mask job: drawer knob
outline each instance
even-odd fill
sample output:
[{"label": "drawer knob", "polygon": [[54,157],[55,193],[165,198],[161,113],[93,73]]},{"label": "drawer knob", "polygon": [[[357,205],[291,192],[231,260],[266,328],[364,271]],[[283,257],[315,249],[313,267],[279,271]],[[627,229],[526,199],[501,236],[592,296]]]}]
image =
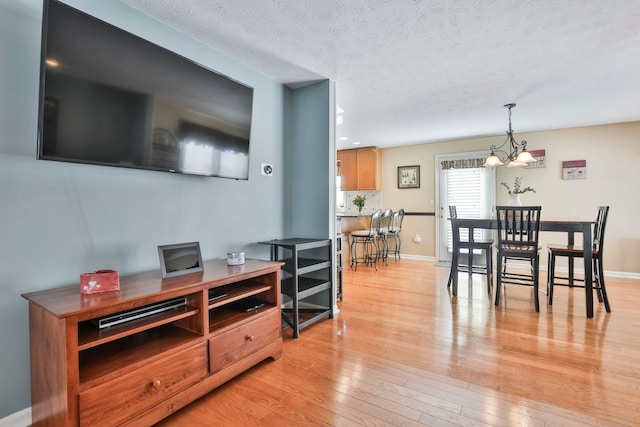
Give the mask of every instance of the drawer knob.
[{"label": "drawer knob", "polygon": [[152,382],[152,386],[157,388],[158,387],[161,385],[161,381],[157,379]]},{"label": "drawer knob", "polygon": [[244,338],[248,341],[252,341],[254,340],[254,336],[252,335],[248,335]]}]

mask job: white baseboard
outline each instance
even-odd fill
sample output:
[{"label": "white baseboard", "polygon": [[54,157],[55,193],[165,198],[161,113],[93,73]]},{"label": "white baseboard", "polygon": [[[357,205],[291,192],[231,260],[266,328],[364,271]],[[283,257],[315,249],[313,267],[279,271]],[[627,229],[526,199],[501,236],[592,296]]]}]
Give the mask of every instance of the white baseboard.
[{"label": "white baseboard", "polygon": [[[430,256],[426,256],[407,254],[400,254],[400,258],[403,259],[421,260],[424,261],[437,261],[435,257]],[[392,259],[390,255],[389,259]]]},{"label": "white baseboard", "polygon": [[[604,270],[604,275],[605,279],[609,277],[621,278],[636,279],[640,279],[640,274],[637,273],[623,272],[607,270]],[[584,271],[581,266],[580,268],[574,268],[574,277],[580,277],[584,275]],[[556,271],[561,273],[568,274],[568,267],[556,267]],[[541,265],[539,270],[548,271],[547,265]]]},{"label": "white baseboard", "polygon": [[636,280],[640,279],[640,273],[619,272],[609,271],[605,271],[605,277],[614,277],[621,278],[636,279]]},{"label": "white baseboard", "polygon": [[32,422],[31,415],[31,406],[22,410],[12,414],[0,420],[0,427],[26,427],[30,426]]},{"label": "white baseboard", "polygon": [[[636,279],[640,279],[640,273],[622,272],[617,271],[605,270],[604,275],[605,279],[610,277],[621,278]],[[509,262],[509,268],[522,269],[528,270],[530,268],[528,263],[516,261],[514,262],[513,261]],[[574,268],[574,277],[581,277],[584,273],[582,267]],[[567,274],[568,272],[568,267],[560,267],[556,266],[556,272]],[[540,271],[548,271],[547,265],[540,265]]]}]

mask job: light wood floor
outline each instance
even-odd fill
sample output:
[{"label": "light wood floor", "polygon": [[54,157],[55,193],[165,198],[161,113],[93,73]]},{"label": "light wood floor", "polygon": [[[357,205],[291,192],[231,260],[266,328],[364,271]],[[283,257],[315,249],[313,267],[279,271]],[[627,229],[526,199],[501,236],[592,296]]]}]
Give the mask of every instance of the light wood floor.
[{"label": "light wood floor", "polygon": [[299,339],[291,339],[291,329],[284,330],[284,353],[280,361],[267,360],[160,423],[164,426],[289,426],[326,425],[343,426],[425,425],[500,426],[592,426],[640,425],[640,280],[608,279],[607,285],[612,311],[609,315],[597,302],[594,319],[585,318],[584,290],[557,287],[553,307],[547,306],[541,294],[541,313],[534,312],[531,289],[508,285],[502,307],[494,308],[483,277],[478,275],[468,287],[466,275],[461,275],[457,301],[452,299],[446,288],[448,270],[426,261],[404,260],[374,269],[366,266],[344,271],[344,297],[339,315],[303,330]]}]

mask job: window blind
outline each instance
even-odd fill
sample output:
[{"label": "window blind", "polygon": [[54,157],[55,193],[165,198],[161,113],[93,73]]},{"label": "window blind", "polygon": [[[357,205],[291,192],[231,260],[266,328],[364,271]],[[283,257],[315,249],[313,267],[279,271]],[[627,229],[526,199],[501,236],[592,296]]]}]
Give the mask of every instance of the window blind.
[{"label": "window blind", "polygon": [[[487,218],[491,216],[489,180],[489,170],[483,167],[461,168],[463,169],[452,168],[446,169],[447,189],[447,218],[448,216],[448,206],[456,206],[458,217],[467,218]],[[453,248],[453,243],[451,225],[450,221],[447,221],[447,247],[450,253]],[[474,239],[488,238],[489,230],[474,230]],[[466,238],[463,234],[460,238]]]}]

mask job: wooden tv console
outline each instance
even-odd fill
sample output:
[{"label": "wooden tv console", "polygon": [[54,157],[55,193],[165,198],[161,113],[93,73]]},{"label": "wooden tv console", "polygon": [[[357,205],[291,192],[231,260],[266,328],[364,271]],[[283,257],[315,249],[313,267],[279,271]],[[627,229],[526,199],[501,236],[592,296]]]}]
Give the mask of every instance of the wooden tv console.
[{"label": "wooden tv console", "polygon": [[[205,262],[204,272],[163,279],[158,271],[122,277],[120,290],[89,295],[81,294],[79,285],[23,294],[29,302],[30,329],[32,418],[33,426],[50,426],[151,425],[183,407],[266,358],[278,359],[282,352],[280,275],[282,263],[247,259],[245,265],[229,266],[223,259]],[[100,330],[93,321],[106,316],[174,298],[186,298],[186,305]],[[235,306],[250,297],[256,297],[268,303],[249,313]],[[210,301],[208,289],[224,292],[226,296]]]}]

